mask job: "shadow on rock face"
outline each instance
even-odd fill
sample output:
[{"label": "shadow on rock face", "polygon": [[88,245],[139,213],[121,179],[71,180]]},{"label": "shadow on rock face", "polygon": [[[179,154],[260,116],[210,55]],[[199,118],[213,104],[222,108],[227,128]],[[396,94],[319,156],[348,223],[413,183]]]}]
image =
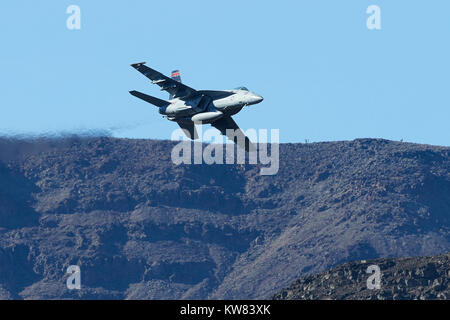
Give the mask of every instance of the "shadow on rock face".
[{"label": "shadow on rock face", "polygon": [[10,170],[0,163],[0,227],[7,228],[11,228],[30,227],[38,224],[39,215],[31,206],[33,201],[32,194],[37,191],[38,188],[20,173],[15,173]]},{"label": "shadow on rock face", "polygon": [[23,245],[18,245],[18,246],[7,248],[0,248],[0,283],[6,288],[12,292],[19,292],[24,288],[38,280],[38,275],[33,270],[33,262],[29,258],[29,248]]}]

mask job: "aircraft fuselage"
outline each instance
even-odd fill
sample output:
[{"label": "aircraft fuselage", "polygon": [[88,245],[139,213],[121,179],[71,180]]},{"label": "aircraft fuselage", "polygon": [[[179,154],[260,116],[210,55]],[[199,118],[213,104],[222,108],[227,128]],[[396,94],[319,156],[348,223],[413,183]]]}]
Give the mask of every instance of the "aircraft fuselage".
[{"label": "aircraft fuselage", "polygon": [[247,90],[228,90],[226,91],[222,91],[215,97],[211,92],[206,92],[200,96],[189,99],[183,100],[176,98],[169,101],[170,103],[168,106],[159,108],[159,112],[170,120],[173,121],[187,121],[207,123],[213,122],[224,116],[230,116],[239,112],[243,107],[259,103],[264,99],[260,96]]}]

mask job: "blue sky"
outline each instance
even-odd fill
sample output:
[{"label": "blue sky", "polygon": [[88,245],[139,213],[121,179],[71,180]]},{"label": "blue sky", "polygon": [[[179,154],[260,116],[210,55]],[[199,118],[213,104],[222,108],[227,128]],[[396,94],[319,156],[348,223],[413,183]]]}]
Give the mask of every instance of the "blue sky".
[{"label": "blue sky", "polygon": [[[4,0],[0,2],[0,109],[0,134],[28,133],[33,134],[106,130],[119,137],[168,139],[177,125],[161,118],[156,108],[129,95],[128,91],[134,89],[166,99],[167,95],[130,67],[130,63],[147,61],[148,65],[167,74],[178,67],[185,83],[197,89],[230,89],[242,85],[265,97],[264,103],[243,109],[235,118],[242,129],[255,128],[279,129],[281,142],[329,141],[371,137],[450,146],[450,93],[449,86],[450,64],[450,2],[445,0],[423,1],[342,0],[278,1],[103,1],[99,0],[43,1]],[[81,8],[81,30],[68,30],[66,8],[73,3]],[[368,30],[366,8],[374,4],[381,7],[381,30]]]}]

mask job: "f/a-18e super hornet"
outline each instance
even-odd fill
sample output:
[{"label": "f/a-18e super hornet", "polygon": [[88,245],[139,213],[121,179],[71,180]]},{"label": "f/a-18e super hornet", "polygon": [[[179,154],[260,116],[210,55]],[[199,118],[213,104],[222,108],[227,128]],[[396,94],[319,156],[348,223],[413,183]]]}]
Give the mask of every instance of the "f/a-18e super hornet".
[{"label": "f/a-18e super hornet", "polygon": [[243,87],[232,90],[225,90],[221,91],[213,90],[196,90],[187,86],[181,82],[180,72],[177,70],[173,71],[170,78],[148,67],[143,62],[130,65],[151,80],[153,84],[160,86],[162,90],[167,91],[170,95],[169,102],[137,91],[129,91],[132,95],[158,107],[161,114],[171,121],[177,122],[184,132],[189,138],[194,140],[199,137],[195,128],[195,123],[210,124],[247,151],[256,151],[255,147],[240,129],[231,116],[239,112],[243,107],[259,103],[264,100],[261,96],[251,92],[247,88]]}]

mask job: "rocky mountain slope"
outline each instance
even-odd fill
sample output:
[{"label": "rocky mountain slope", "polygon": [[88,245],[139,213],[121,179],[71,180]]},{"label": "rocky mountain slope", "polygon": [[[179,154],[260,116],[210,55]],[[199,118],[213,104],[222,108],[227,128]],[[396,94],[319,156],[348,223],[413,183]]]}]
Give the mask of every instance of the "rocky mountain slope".
[{"label": "rocky mountain slope", "polygon": [[[275,176],[259,176],[259,165],[174,165],[169,158],[174,142],[105,138],[73,138],[24,141],[0,139],[0,298],[51,299],[55,298],[172,299],[230,299],[269,298],[302,276],[320,272],[349,261],[376,258],[436,255],[450,251],[450,148],[368,139],[343,142],[280,145],[280,170]],[[67,290],[66,271],[69,264],[81,267],[82,290]]]},{"label": "rocky mountain slope", "polygon": [[[420,257],[393,259],[381,259],[366,261],[349,262],[331,270],[315,275],[306,276],[296,281],[288,288],[283,290],[272,298],[277,299],[295,300],[314,299],[329,299],[338,300],[345,299],[368,300],[422,300],[439,299],[446,300],[450,299],[450,253],[431,257]],[[375,273],[369,269],[369,274],[367,270],[373,264],[380,268],[380,288],[368,287],[367,283],[368,279],[370,284],[374,284],[374,280],[368,278]]]}]

